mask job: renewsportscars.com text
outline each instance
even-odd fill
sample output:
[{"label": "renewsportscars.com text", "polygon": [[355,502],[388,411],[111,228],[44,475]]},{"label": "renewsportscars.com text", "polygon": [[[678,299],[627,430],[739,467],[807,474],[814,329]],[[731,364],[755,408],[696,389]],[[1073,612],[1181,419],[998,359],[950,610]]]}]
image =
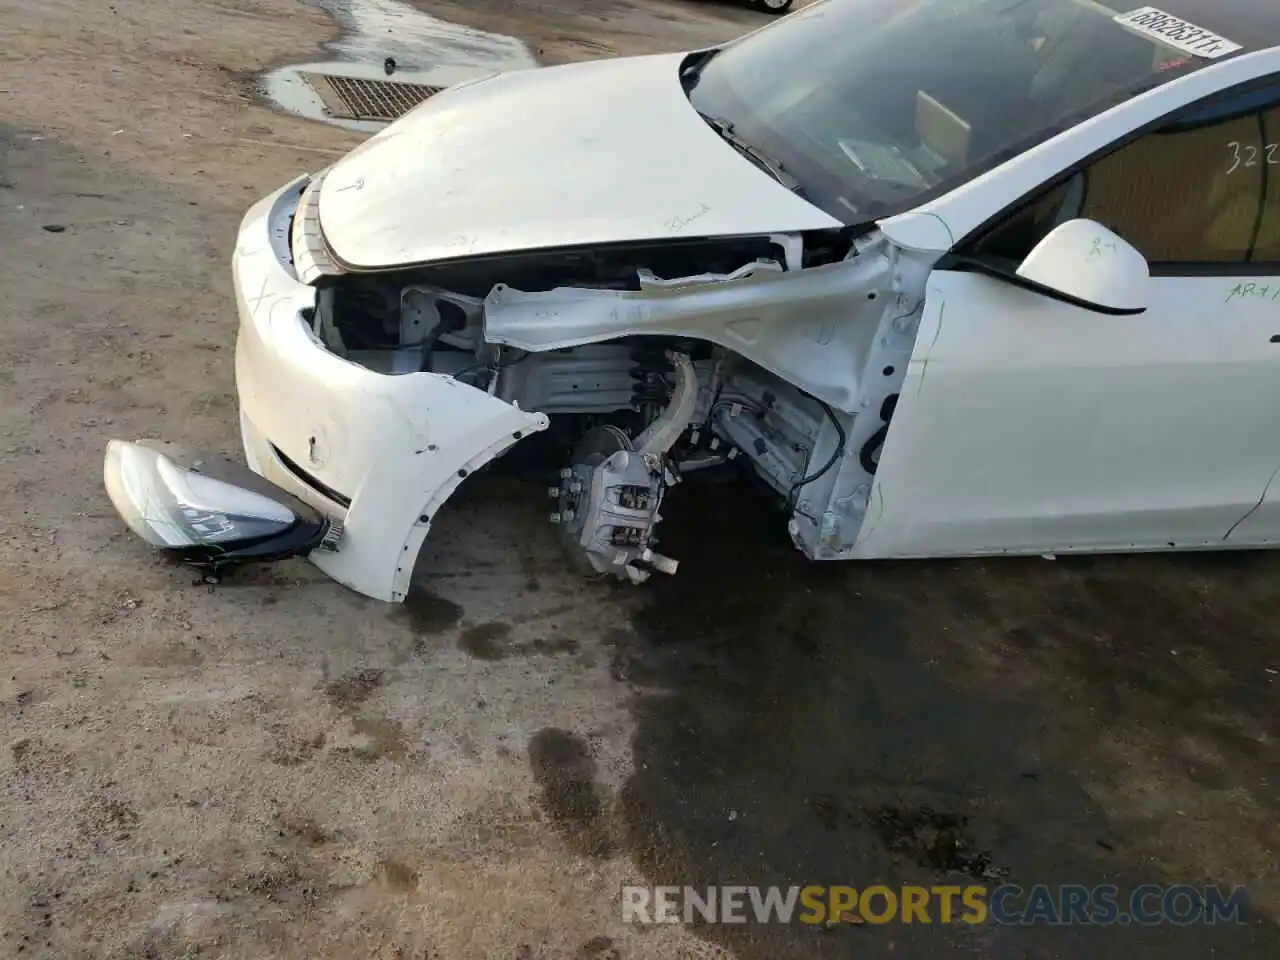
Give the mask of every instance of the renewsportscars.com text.
[{"label": "renewsportscars.com text", "polygon": [[1183,885],[1165,886],[1148,884],[1123,893],[1116,885],[1036,885],[1029,888],[1008,884],[992,888],[980,885],[890,886],[797,886],[785,887],[729,886],[701,888],[672,886],[625,886],[621,893],[622,920],[626,923],[792,923],[817,924],[854,923],[1054,925],[1135,925],[1243,923],[1247,904],[1245,889]]}]

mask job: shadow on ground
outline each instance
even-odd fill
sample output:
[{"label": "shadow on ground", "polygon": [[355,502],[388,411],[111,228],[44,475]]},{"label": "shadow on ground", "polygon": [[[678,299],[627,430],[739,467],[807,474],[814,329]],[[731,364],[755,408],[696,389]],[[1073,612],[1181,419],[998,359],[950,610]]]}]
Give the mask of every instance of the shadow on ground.
[{"label": "shadow on ground", "polygon": [[698,933],[746,958],[913,956],[957,948],[990,957],[1118,956],[1280,955],[1280,933],[1257,894],[1274,892],[1277,800],[1265,745],[1276,737],[1273,676],[1269,671],[1275,561],[1271,557],[878,565],[811,565],[794,551],[763,503],[733,486],[685,486],[669,499],[663,549],[682,560],[679,576],[653,582],[631,630],[616,635],[614,673],[634,686],[634,770],[618,802],[621,843],[654,885],[899,884],[1118,884],[1122,895],[1140,883],[1247,884],[1254,905],[1246,924],[1142,927],[950,926],[932,925],[703,925]]}]

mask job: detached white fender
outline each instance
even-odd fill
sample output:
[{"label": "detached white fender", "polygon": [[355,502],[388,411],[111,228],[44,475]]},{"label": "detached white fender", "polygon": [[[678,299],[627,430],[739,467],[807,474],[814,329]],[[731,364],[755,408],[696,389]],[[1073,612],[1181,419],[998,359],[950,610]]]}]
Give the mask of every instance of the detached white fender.
[{"label": "detached white fender", "polygon": [[297,184],[259,202],[246,216],[232,265],[241,321],[236,352],[236,384],[240,402],[242,439],[248,465],[257,473],[345,525],[337,552],[314,552],[311,559],[325,573],[359,593],[389,602],[403,602],[416,558],[440,506],[467,477],[527,435],[546,429],[550,422],[544,414],[530,413],[441,374],[382,375],[336,356],[322,347],[305,319],[315,300],[315,290],[298,281],[288,266],[287,225]]}]

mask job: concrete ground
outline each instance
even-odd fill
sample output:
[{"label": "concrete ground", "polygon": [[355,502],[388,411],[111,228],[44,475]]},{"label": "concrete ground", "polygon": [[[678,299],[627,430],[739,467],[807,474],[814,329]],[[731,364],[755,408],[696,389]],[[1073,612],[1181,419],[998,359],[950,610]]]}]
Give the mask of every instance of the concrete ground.
[{"label": "concrete ground", "polygon": [[[312,59],[335,28],[323,11],[295,0],[0,1],[0,892],[0,956],[72,958],[661,958],[990,957],[1280,957],[1278,558],[1274,556],[817,566],[800,559],[763,503],[731,486],[685,485],[671,497],[664,548],[684,562],[679,576],[638,589],[588,588],[562,570],[540,490],[514,477],[475,477],[440,516],[410,604],[394,610],[349,594],[302,562],[251,572],[213,590],[160,561],[121,527],[101,489],[101,454],[109,436],[157,435],[237,451],[229,253],[248,203],[298,173],[326,165],[360,137],[275,112],[252,98],[252,77],[266,65]],[[967,883],[988,883],[1246,884],[1254,908],[1244,926],[1074,928],[916,925],[626,927],[620,917],[622,883]],[[740,6],[670,0],[418,0],[431,13],[529,39],[546,61],[697,46],[765,22]]]}]

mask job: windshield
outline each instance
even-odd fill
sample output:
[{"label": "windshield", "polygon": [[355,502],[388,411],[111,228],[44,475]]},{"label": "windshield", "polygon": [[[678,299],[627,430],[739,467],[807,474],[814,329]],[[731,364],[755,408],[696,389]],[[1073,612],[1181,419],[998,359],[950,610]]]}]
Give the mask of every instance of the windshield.
[{"label": "windshield", "polygon": [[703,64],[690,91],[691,105],[720,128],[767,156],[796,181],[803,196],[846,224],[863,222],[906,210],[960,184],[1067,127],[1137,93],[1210,62],[1118,24],[1114,18],[1129,8],[1125,0],[1111,0],[1115,7],[1088,0],[824,0],[727,45]]}]

